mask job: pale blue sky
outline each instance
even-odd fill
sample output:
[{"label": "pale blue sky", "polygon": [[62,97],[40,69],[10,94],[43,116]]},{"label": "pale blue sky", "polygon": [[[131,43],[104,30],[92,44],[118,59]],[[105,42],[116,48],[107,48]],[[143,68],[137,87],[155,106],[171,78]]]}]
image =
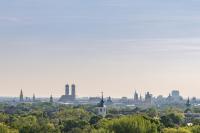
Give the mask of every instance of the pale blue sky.
[{"label": "pale blue sky", "polygon": [[199,82],[200,76],[200,1],[196,0],[106,0],[99,1],[95,0],[19,0],[0,0],[0,7],[0,88],[2,96],[17,96],[22,87],[26,96],[31,96],[33,92],[40,96],[48,96],[52,93],[56,96],[60,96],[64,91],[64,84],[67,82],[77,84],[77,96],[100,95],[100,91],[104,91],[106,96],[120,97],[125,96],[131,97],[131,95],[136,89],[143,94],[148,90],[155,95],[161,94],[166,95],[174,88],[179,89],[186,98],[187,95],[200,97],[198,94],[200,86]]}]

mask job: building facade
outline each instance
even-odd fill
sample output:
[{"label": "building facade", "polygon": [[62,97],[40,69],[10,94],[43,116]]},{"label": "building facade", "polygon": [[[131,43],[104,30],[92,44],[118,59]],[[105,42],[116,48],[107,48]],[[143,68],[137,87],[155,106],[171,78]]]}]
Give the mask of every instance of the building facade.
[{"label": "building facade", "polygon": [[65,87],[65,95],[62,95],[60,99],[58,100],[61,102],[71,102],[75,101],[76,97],[76,88],[75,84],[72,84],[71,87],[71,95],[70,92],[70,88],[68,84],[66,84]]}]

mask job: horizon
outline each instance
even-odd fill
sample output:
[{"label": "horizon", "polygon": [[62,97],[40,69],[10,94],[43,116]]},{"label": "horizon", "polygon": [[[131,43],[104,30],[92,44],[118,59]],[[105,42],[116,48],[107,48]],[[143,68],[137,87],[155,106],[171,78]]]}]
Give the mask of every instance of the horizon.
[{"label": "horizon", "polygon": [[147,0],[117,0],[87,1],[76,0],[72,1],[64,0],[59,1],[49,0],[22,0],[18,1],[0,1],[0,59],[1,63],[0,68],[0,84],[1,96],[18,96],[20,89],[23,89],[25,95],[30,96],[34,93],[39,96],[49,97],[52,93],[55,97],[60,97],[64,92],[66,83],[75,83],[77,86],[77,95],[81,97],[90,96],[98,96],[102,90],[106,96],[120,97],[125,96],[129,97],[133,96],[135,90],[143,94],[148,91],[156,96],[160,94],[167,96],[174,89],[178,89],[183,97],[200,97],[199,93],[200,65],[200,20],[199,16],[200,10],[200,1],[194,0],[187,0],[177,1],[171,0],[163,1],[155,0],[151,1]]},{"label": "horizon", "polygon": [[[118,97],[113,97],[110,95],[105,95],[104,93],[104,98],[106,98],[110,97],[115,99],[116,98],[116,99],[120,98],[125,97],[129,99],[133,99],[135,91],[136,92],[137,92],[139,96],[141,95],[144,100],[144,98],[146,93],[149,92],[154,98],[158,98],[156,97],[161,96],[165,98],[166,98],[170,95],[172,95],[172,91],[179,91],[180,96],[184,99],[186,99],[191,98],[189,99],[196,97],[194,98],[200,99],[200,97],[192,96],[193,97],[185,96],[181,95],[181,92],[179,90],[175,89],[171,90],[168,94],[162,94],[154,95],[154,93],[147,91],[147,92],[143,92],[141,93],[136,90],[134,90],[131,96],[124,96]],[[59,98],[63,95],[65,95],[64,93],[60,96],[55,96],[52,94],[51,94],[48,96],[40,96],[39,94],[39,96],[34,93],[30,96],[31,95],[26,95],[23,91],[23,89],[19,90],[21,91],[22,90],[24,97],[31,98],[33,97],[33,95],[37,98],[49,98],[51,96],[55,97],[53,98],[57,98],[61,99]],[[101,97],[101,94],[100,93],[103,93],[101,92],[98,94],[100,95],[82,96],[76,95],[76,98],[84,98],[97,97]],[[19,98],[19,96],[0,96],[0,98]],[[76,91],[77,93],[77,90]]]}]

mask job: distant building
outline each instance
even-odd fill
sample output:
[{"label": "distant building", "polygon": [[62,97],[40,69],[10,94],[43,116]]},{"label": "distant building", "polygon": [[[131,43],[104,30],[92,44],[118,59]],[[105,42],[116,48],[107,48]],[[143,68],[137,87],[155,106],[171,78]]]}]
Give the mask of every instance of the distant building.
[{"label": "distant building", "polygon": [[172,90],[172,97],[177,97],[177,99],[180,95],[179,91],[177,90]]},{"label": "distant building", "polygon": [[105,117],[107,113],[107,109],[105,105],[104,104],[103,91],[102,93],[102,97],[100,101],[100,103],[98,103],[97,108],[97,114],[102,116]]},{"label": "distant building", "polygon": [[76,89],[75,84],[72,84],[71,87],[71,96],[70,93],[70,89],[68,83],[65,87],[65,95],[62,95],[60,99],[58,100],[61,102],[70,102],[75,101],[76,97]]},{"label": "distant building", "polygon": [[152,93],[151,95],[148,91],[145,95],[145,102],[144,100],[145,104],[150,105],[152,104]]},{"label": "distant building", "polygon": [[169,96],[167,98],[168,103],[181,103],[179,102],[183,101],[183,99],[180,95],[180,94],[178,90],[174,90],[170,93],[172,94],[169,94]]},{"label": "distant building", "polygon": [[100,101],[102,99],[99,97],[89,97],[89,102],[91,102],[96,103]]},{"label": "distant building", "polygon": [[50,103],[53,103],[53,96],[51,94],[50,99]]},{"label": "distant building", "polygon": [[178,90],[173,90],[172,93],[172,99],[175,101],[180,101],[181,99],[180,94]]},{"label": "distant building", "polygon": [[167,98],[168,103],[169,102],[172,101],[172,97],[170,93]]},{"label": "distant building", "polygon": [[140,93],[140,100],[142,103],[142,95]]},{"label": "distant building", "polygon": [[124,104],[128,104],[129,102],[128,98],[126,97],[122,97],[120,100],[120,102]]},{"label": "distant building", "polygon": [[109,105],[113,103],[111,97],[109,96],[106,102],[107,105]]},{"label": "distant building", "polygon": [[72,84],[71,88],[71,92],[72,100],[75,100],[76,98],[76,91],[75,87],[76,89],[75,84]]},{"label": "distant building", "polygon": [[134,97],[134,102],[138,102],[139,101],[139,97],[137,92],[135,90]]},{"label": "distant building", "polygon": [[23,102],[24,101],[23,96],[23,92],[21,88],[20,95],[20,102]]},{"label": "distant building", "polygon": [[197,102],[197,101],[196,97],[193,97],[191,101],[192,104],[196,104]]},{"label": "distant building", "polygon": [[191,123],[192,121],[192,120],[196,119],[200,119],[200,113],[193,113],[191,109],[191,106],[190,99],[188,98],[185,105],[186,105],[186,110],[184,111],[185,119],[185,123]]},{"label": "distant building", "polygon": [[154,102],[156,102],[154,103],[158,106],[156,107],[160,107],[160,106],[165,104],[166,102],[166,98],[165,98],[161,95],[157,96],[157,97]]},{"label": "distant building", "polygon": [[36,101],[35,94],[33,94],[33,98],[32,101],[35,102]]},{"label": "distant building", "polygon": [[136,92],[138,91],[135,91],[134,96],[133,103],[136,105],[142,104],[142,97],[141,94],[139,98],[139,94]]},{"label": "distant building", "polygon": [[67,83],[65,86],[65,95],[68,96],[69,94],[69,85]]}]

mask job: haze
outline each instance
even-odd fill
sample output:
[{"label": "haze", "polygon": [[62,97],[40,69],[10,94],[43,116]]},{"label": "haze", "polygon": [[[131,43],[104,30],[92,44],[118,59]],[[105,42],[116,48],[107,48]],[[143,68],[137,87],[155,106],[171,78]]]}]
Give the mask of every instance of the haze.
[{"label": "haze", "polygon": [[196,0],[102,0],[99,1],[95,0],[58,0],[7,0],[0,2],[0,86],[1,96],[18,96],[21,88],[26,96],[30,96],[34,93],[38,96],[59,96],[64,94],[64,87],[66,83],[77,85],[77,94],[79,97],[88,96],[99,96],[101,91],[104,91],[105,96],[120,97],[124,96],[133,97],[133,92],[136,90],[143,95],[147,90],[156,95],[161,94],[165,96],[173,89],[178,89],[184,97],[191,96],[200,97],[200,68],[200,8],[200,1]]}]

